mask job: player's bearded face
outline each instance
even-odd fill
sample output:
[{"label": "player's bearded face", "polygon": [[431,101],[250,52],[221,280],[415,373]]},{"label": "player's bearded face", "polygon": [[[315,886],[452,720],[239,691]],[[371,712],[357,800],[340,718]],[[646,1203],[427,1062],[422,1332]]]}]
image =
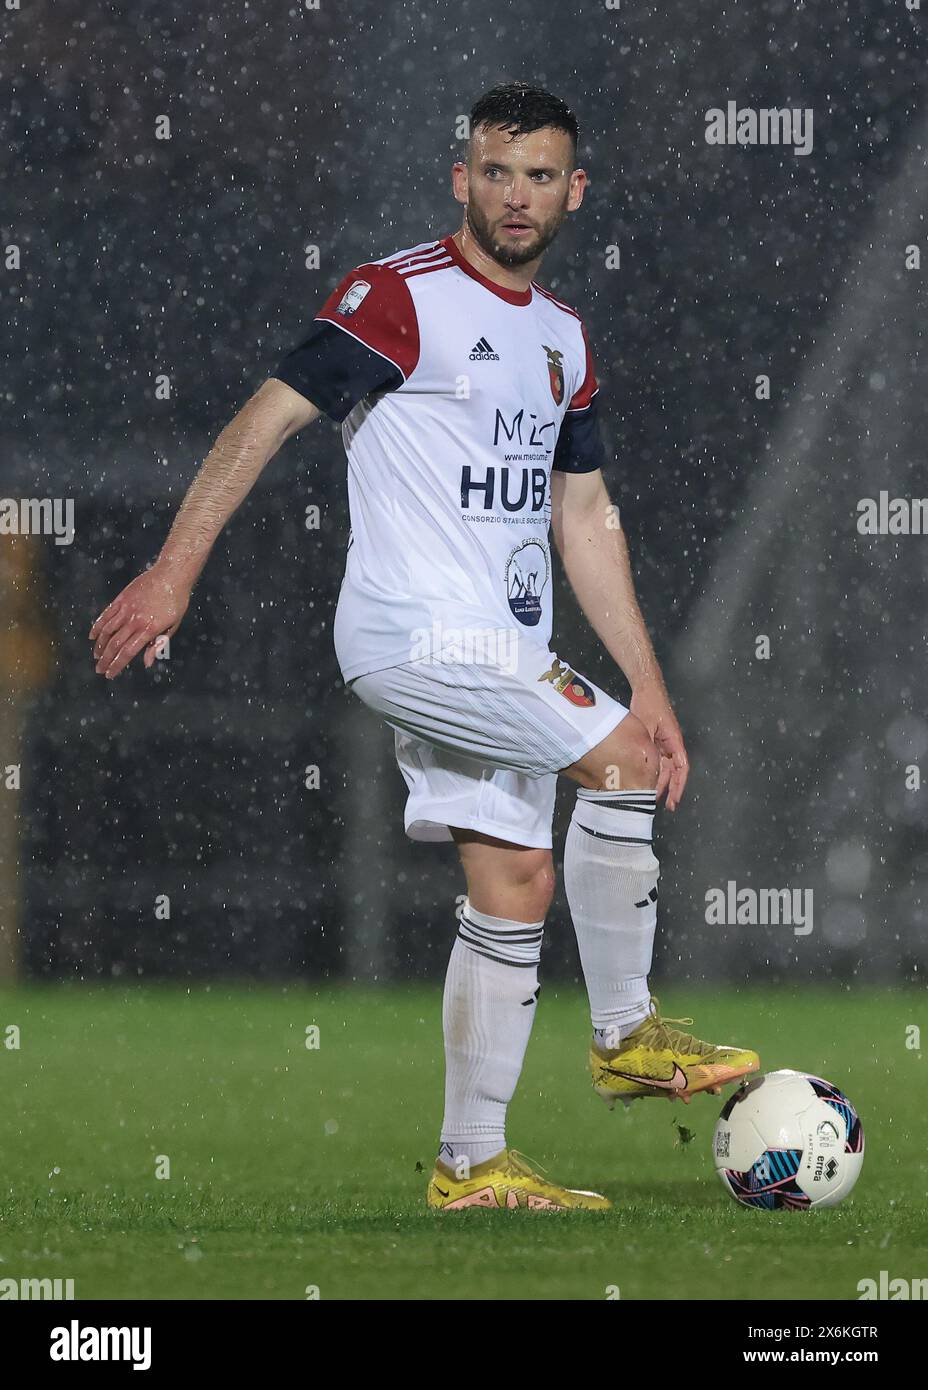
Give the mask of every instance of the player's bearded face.
[{"label": "player's bearded face", "polygon": [[[537,132],[510,142],[502,132],[494,131],[486,137],[478,133],[468,184],[466,219],[477,244],[499,264],[510,268],[536,260],[553,241],[568,211],[570,164],[564,159],[570,152],[569,138],[559,132]],[[534,173],[538,166],[552,167],[554,176]],[[515,230],[518,223],[528,230]]]},{"label": "player's bearded face", "polygon": [[[560,207],[556,212],[549,214],[540,224],[536,213],[530,219],[525,212],[512,213],[508,212],[497,215],[488,213],[473,200],[467,204],[467,219],[474,238],[486,253],[500,264],[509,267],[525,264],[539,257],[554,240],[566,213],[566,206]],[[512,216],[528,221],[533,232],[514,245],[508,244],[505,236],[504,225]],[[564,198],[565,206],[567,198],[566,192]]]}]

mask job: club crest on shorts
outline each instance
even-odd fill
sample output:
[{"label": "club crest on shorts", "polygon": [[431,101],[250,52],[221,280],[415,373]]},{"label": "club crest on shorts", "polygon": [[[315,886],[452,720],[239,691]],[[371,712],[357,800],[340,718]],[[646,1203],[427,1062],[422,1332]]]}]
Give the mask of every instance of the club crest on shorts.
[{"label": "club crest on shorts", "polygon": [[337,307],[336,312],[343,316],[349,316],[355,313],[371,289],[371,285],[367,281],[359,280],[352,283]]},{"label": "club crest on shorts", "polygon": [[595,692],[590,685],[558,659],[556,657],[550,669],[539,676],[538,681],[550,681],[558,691],[574,705],[587,707],[595,705]]},{"label": "club crest on shorts", "polygon": [[562,363],[563,353],[559,350],[551,348],[546,345],[542,346],[547,356],[549,379],[552,395],[556,404],[560,405],[564,399],[565,387],[564,369]]},{"label": "club crest on shorts", "polygon": [[509,554],[506,567],[507,597],[511,611],[521,624],[534,627],[539,623],[542,612],[541,596],[549,576],[549,564],[547,548],[542,542],[535,540],[525,540]]}]

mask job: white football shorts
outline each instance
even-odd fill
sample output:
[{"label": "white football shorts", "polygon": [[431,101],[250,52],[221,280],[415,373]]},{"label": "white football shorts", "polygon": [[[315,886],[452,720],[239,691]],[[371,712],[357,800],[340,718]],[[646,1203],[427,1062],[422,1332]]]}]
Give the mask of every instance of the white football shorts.
[{"label": "white football shorts", "polygon": [[526,641],[519,640],[511,659],[503,663],[467,662],[441,653],[353,678],[347,687],[395,729],[396,759],[409,790],[404,819],[407,836],[420,841],[451,841],[450,826],[471,829],[522,846],[550,848],[558,770],[568,767],[603,740],[628,713],[628,709],[543,646]]}]

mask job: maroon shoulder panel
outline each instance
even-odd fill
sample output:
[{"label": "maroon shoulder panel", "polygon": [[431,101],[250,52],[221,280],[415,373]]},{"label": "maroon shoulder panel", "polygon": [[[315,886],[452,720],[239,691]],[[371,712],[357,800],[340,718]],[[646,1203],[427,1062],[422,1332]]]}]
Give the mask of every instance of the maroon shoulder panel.
[{"label": "maroon shoulder panel", "polygon": [[316,316],[332,323],[352,334],[367,346],[386,357],[399,367],[405,378],[410,376],[419,359],[420,346],[417,316],[409,289],[402,276],[389,266],[365,263],[348,273],[335,288]]}]

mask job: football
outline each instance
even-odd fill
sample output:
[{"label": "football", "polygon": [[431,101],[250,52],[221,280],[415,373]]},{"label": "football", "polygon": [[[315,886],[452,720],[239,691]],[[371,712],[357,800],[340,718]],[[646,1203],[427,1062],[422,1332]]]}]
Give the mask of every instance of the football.
[{"label": "football", "polygon": [[851,1192],[861,1171],[864,1151],[863,1127],[854,1106],[836,1086],[816,1076],[790,1070],[780,1070],[754,1078],[740,1087],[723,1107],[713,1139],[714,1164],[724,1186],[738,1202],[754,1208],[803,1210],[836,1205]]}]

